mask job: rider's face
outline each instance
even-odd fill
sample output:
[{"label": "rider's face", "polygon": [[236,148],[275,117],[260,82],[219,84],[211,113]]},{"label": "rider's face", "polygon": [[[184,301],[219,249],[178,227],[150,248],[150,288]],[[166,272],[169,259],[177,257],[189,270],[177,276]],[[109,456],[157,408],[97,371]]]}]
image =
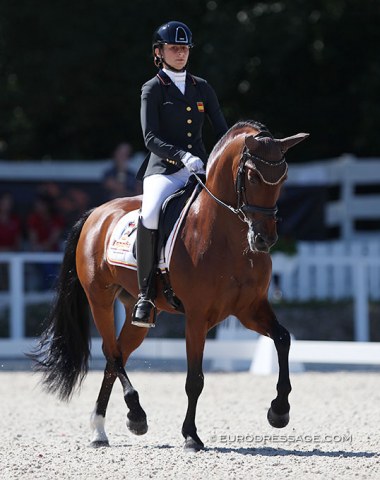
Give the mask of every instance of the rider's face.
[{"label": "rider's face", "polygon": [[[168,65],[180,70],[185,67],[188,60],[189,54],[189,47],[185,45],[178,45],[164,44],[162,50],[163,58]],[[161,57],[161,52],[156,48],[156,54]]]}]

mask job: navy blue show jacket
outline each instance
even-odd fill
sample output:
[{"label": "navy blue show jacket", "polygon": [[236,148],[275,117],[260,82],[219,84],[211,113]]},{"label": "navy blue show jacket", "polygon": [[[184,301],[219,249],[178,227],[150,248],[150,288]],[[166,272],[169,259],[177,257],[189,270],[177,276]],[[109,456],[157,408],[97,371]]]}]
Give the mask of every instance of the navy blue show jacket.
[{"label": "navy blue show jacket", "polygon": [[156,76],[143,85],[141,97],[141,123],[145,144],[149,152],[137,175],[139,179],[152,174],[171,174],[184,167],[181,159],[188,152],[201,158],[206,165],[208,157],[202,139],[202,129],[205,115],[207,115],[213,127],[217,140],[226,132],[228,128],[216,95],[212,87],[203,79],[187,73],[185,93],[184,95],[165,73],[161,69]]}]

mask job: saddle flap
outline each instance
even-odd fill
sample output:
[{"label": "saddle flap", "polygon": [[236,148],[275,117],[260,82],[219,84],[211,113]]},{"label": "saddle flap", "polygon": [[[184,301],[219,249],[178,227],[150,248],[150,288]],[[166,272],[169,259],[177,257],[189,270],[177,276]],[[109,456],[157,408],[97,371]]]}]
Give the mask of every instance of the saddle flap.
[{"label": "saddle flap", "polygon": [[[165,201],[160,215],[158,249],[159,268],[163,271],[169,268],[171,257],[173,251],[176,238],[181,224],[185,217],[190,206],[201,190],[196,188],[196,180],[194,179],[185,186],[173,194]],[[112,233],[109,245],[107,249],[107,260],[110,264],[124,267],[136,270],[136,258],[134,251],[138,218],[139,214],[137,209],[126,214],[119,220]]]},{"label": "saddle flap", "polygon": [[194,176],[191,176],[187,184],[166,199],[163,204],[162,207],[159,220],[159,225],[158,252],[160,252],[167,241],[172,231],[175,224],[190,198],[191,198],[191,204],[195,199],[200,191],[198,184]]}]

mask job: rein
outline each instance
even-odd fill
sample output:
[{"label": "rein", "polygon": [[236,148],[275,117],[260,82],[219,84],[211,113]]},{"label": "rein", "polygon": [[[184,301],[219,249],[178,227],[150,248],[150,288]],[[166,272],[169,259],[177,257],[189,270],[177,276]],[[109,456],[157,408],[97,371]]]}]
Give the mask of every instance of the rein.
[{"label": "rein", "polygon": [[[195,177],[198,183],[217,203],[237,215],[240,220],[244,222],[250,222],[246,214],[255,213],[259,213],[267,217],[277,220],[276,215],[278,211],[277,205],[270,208],[253,205],[248,203],[246,198],[245,179],[245,171],[246,163],[249,158],[256,158],[264,163],[264,160],[251,154],[246,146],[245,147],[240,160],[235,184],[235,188],[237,195],[237,209],[216,197],[206,186],[200,177],[196,173],[192,173]],[[256,225],[259,221],[255,222]]]}]

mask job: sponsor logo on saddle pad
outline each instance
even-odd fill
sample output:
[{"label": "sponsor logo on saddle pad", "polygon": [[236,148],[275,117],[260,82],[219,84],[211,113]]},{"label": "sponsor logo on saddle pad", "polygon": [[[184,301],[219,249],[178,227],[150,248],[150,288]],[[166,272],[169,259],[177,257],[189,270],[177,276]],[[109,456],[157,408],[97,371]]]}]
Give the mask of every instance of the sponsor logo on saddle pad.
[{"label": "sponsor logo on saddle pad", "polygon": [[[116,238],[113,243],[112,246],[113,249],[117,249],[129,251],[132,251],[134,242],[131,242],[131,237],[134,232],[137,228],[137,224],[135,220],[130,220],[132,221],[128,221],[128,222],[120,235],[120,238]],[[135,238],[135,236],[132,237]]]},{"label": "sponsor logo on saddle pad", "polygon": [[[112,233],[110,242],[107,251],[107,260],[110,264],[124,267],[135,270],[137,269],[136,259],[134,256],[134,245],[136,238],[139,210],[134,210],[123,216],[118,222]],[[162,270],[169,269],[170,261],[178,231],[183,219],[187,212],[187,208],[185,208],[176,222],[160,256],[159,266]]]}]

